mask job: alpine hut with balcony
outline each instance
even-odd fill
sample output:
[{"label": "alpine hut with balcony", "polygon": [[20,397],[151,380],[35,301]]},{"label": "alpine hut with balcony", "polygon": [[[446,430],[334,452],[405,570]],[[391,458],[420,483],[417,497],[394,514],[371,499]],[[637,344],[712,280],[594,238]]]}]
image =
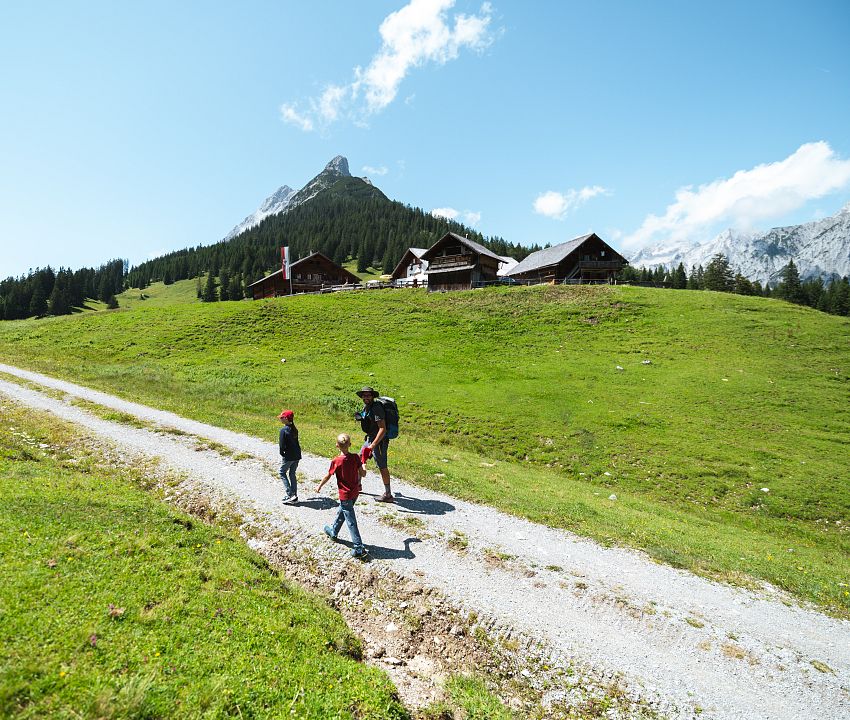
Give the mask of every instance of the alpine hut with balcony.
[{"label": "alpine hut with balcony", "polygon": [[520,283],[558,283],[563,282],[590,283],[611,282],[628,262],[625,257],[616,252],[595,233],[591,233],[558,245],[537,251],[528,256],[506,274]]},{"label": "alpine hut with balcony", "polygon": [[421,256],[427,263],[428,291],[464,290],[481,287],[497,281],[497,274],[502,258],[483,246],[457,234],[448,232]]},{"label": "alpine hut with balcony", "polygon": [[290,264],[290,279],[283,278],[283,268],[248,286],[254,300],[298,293],[318,292],[335,287],[347,285],[356,285],[360,283],[360,278],[337,264],[321,253],[317,252]]}]

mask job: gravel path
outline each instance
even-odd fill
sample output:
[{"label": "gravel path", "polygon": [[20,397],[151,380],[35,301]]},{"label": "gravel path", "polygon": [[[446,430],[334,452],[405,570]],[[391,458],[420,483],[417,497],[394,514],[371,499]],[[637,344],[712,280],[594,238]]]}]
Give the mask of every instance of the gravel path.
[{"label": "gravel path", "polygon": [[[377,475],[369,473],[358,510],[361,532],[375,562],[435,587],[500,626],[512,628],[547,645],[555,655],[591,668],[601,677],[619,676],[630,691],[672,717],[775,719],[850,718],[850,624],[796,605],[777,592],[759,594],[718,584],[654,562],[636,551],[602,547],[564,531],[554,530],[480,506],[394,480],[398,503],[390,507],[372,501],[382,487]],[[0,393],[26,405],[55,414],[113,442],[127,453],[159,458],[170,469],[190,474],[197,482],[250,505],[282,527],[312,536],[331,518],[333,502],[312,496],[313,482],[326,472],[327,459],[307,455],[299,466],[301,506],[282,506],[282,486],[273,471],[279,461],[275,426],[270,427],[271,442],[200,423],[39,374],[0,364],[0,371],[66,394],[64,399],[0,379]],[[216,453],[199,453],[186,438],[107,421],[69,403],[74,398],[84,399],[154,424],[211,440],[252,458],[242,461]],[[448,549],[447,540],[457,531],[469,542],[465,553]],[[408,531],[392,528],[408,521]]]}]

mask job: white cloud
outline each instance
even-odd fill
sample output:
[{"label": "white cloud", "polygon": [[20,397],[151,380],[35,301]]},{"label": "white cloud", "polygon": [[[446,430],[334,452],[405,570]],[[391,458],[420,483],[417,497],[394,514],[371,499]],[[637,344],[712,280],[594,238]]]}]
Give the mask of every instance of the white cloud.
[{"label": "white cloud", "polygon": [[365,172],[369,175],[376,176],[384,176],[389,172],[386,166],[375,167],[367,165],[364,165],[362,169]]},{"label": "white cloud", "polygon": [[697,187],[689,186],[679,189],[675,195],[675,202],[669,205],[662,216],[648,215],[639,228],[624,239],[623,246],[630,250],[636,250],[649,244],[664,241],[690,239],[697,241],[706,239],[718,230],[721,224],[743,230],[753,228],[756,223],[780,217],[803,206],[807,201],[821,197],[850,185],[850,160],[842,160],[836,156],[827,142],[806,143],[784,160],[760,165],[748,170],[740,170],[728,178],[720,179]]},{"label": "white cloud", "polygon": [[305,131],[311,131],[313,128],[313,122],[308,118],[299,114],[293,106],[289,104],[285,104],[281,106],[281,115],[283,120],[288,123],[296,125]]},{"label": "white cloud", "polygon": [[587,186],[578,190],[570,189],[563,193],[552,191],[548,191],[538,196],[533,203],[534,212],[558,220],[564,219],[569,212],[578,208],[596,195],[609,193],[606,188],[599,186]]},{"label": "white cloud", "polygon": [[441,217],[450,220],[462,221],[469,225],[474,226],[480,222],[481,216],[481,212],[466,210],[462,211],[449,207],[443,208],[436,208],[431,211],[431,215],[435,217]]},{"label": "white cloud", "polygon": [[435,217],[442,217],[451,220],[455,220],[460,214],[460,212],[453,208],[447,207],[445,208],[435,208],[431,210],[431,215]]},{"label": "white cloud", "polygon": [[310,132],[317,124],[326,126],[344,115],[350,115],[356,123],[362,124],[362,117],[381,111],[395,99],[401,84],[412,69],[431,63],[441,65],[457,58],[463,48],[480,51],[493,42],[493,36],[489,28],[492,17],[492,7],[489,2],[483,3],[478,14],[468,15],[460,13],[450,17],[448,11],[455,5],[455,0],[410,0],[409,4],[385,17],[379,28],[382,44],[365,69],[357,66],[354,70],[354,80],[347,85],[329,85],[318,98],[312,98],[306,101],[307,110],[301,111],[298,103],[288,103],[281,108],[284,121]]}]

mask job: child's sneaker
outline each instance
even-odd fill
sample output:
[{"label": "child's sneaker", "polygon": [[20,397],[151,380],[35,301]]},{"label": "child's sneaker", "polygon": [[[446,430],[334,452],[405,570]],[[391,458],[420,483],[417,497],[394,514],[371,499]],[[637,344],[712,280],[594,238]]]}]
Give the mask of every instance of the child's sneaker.
[{"label": "child's sneaker", "polygon": [[333,541],[336,542],[337,538],[333,531],[331,527],[326,525],[323,529],[325,534]]},{"label": "child's sneaker", "polygon": [[365,559],[368,555],[368,551],[364,548],[355,548],[351,550],[350,555],[352,558],[359,559]]}]

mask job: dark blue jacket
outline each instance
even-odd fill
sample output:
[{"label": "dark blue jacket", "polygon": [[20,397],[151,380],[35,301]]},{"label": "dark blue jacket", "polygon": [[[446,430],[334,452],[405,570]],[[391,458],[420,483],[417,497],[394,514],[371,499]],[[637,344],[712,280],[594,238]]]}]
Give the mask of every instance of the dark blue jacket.
[{"label": "dark blue jacket", "polygon": [[293,425],[285,425],[280,429],[279,438],[279,444],[280,454],[284,460],[289,461],[300,460],[302,456],[300,445],[298,438],[298,429]]}]

